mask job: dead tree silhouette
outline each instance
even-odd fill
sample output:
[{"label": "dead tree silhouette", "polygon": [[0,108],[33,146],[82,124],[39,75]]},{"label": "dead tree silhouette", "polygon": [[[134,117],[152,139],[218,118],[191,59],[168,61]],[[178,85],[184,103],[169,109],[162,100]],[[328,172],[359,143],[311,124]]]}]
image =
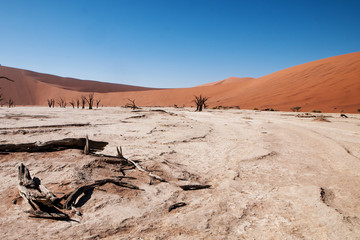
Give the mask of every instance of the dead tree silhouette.
[{"label": "dead tree silhouette", "polygon": [[200,111],[199,112],[203,110],[203,106],[205,108],[207,107],[206,102],[208,99],[208,97],[202,97],[202,95],[198,96],[193,96],[196,98],[193,101],[196,103],[197,107],[196,111]]}]

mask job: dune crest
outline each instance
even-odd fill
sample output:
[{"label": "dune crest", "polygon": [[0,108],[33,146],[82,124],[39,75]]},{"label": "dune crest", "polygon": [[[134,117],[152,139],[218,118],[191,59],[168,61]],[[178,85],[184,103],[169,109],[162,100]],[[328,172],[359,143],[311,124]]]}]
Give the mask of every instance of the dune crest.
[{"label": "dune crest", "polygon": [[261,109],[270,108],[289,112],[291,107],[300,106],[302,111],[319,110],[325,112],[356,112],[360,107],[360,52],[348,54],[327,58],[291,67],[259,78],[240,78],[232,77],[219,81],[190,88],[168,89],[156,89],[133,86],[67,78],[1,66],[0,74],[15,80],[15,83],[0,80],[0,86],[7,97],[12,97],[17,105],[46,105],[46,99],[63,97],[67,99],[75,99],[92,92],[96,93],[97,98],[101,98],[103,106],[120,106],[125,104],[129,98],[136,99],[137,104],[141,106],[193,106],[193,96],[201,94],[209,97],[208,103],[210,107],[221,106],[236,106],[247,109]]}]

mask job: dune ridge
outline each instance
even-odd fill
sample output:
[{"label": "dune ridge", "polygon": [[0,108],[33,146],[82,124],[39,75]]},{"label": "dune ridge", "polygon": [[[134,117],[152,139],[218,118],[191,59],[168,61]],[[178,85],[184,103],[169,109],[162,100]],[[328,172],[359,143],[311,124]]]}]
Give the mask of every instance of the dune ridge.
[{"label": "dune ridge", "polygon": [[302,111],[319,110],[325,112],[356,112],[360,107],[360,52],[356,52],[319,60],[295,66],[258,78],[240,78],[232,77],[215,82],[189,88],[167,89],[157,89],[76,79],[66,78],[19,69],[1,66],[0,75],[4,75],[15,80],[15,83],[1,80],[0,85],[5,97],[11,97],[17,105],[46,105],[46,99],[63,97],[69,100],[78,98],[89,93],[94,92],[97,98],[101,98],[103,106],[120,106],[125,104],[129,98],[136,99],[136,103],[141,106],[191,106],[195,105],[192,101],[194,95],[202,94],[209,97],[209,106],[236,106],[247,109],[257,109],[271,108],[284,111],[289,111],[291,107],[300,106]]}]

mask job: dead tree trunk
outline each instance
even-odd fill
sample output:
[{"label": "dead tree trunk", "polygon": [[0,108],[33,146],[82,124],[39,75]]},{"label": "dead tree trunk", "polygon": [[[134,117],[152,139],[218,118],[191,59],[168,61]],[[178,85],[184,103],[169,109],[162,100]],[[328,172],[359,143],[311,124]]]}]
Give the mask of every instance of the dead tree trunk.
[{"label": "dead tree trunk", "polygon": [[152,179],[156,179],[162,182],[167,182],[166,180],[161,177],[150,172],[144,169],[138,164],[135,162],[124,157],[122,152],[122,148],[120,147],[121,148],[117,148],[118,157],[130,163],[140,171],[143,172],[147,173],[150,178],[150,186],[152,183]]},{"label": "dead tree trunk", "polygon": [[27,212],[33,217],[49,218],[58,219],[68,219],[69,217],[68,215],[62,212],[55,207],[56,203],[59,199],[50,191],[46,187],[41,184],[40,179],[35,177],[31,178],[29,170],[21,163],[18,169],[18,181],[19,193],[22,198],[31,206],[32,210]]},{"label": "dead tree trunk", "polygon": [[89,108],[89,109],[93,109],[94,97],[94,93],[90,94],[89,94],[87,99],[85,96],[85,100],[87,101]]},{"label": "dead tree trunk", "polygon": [[86,140],[86,138],[65,138],[65,139],[49,141],[41,144],[35,143],[10,144],[0,144],[0,153],[3,152],[48,152],[59,151],[67,149],[79,149],[84,150],[87,141],[87,149],[89,153],[93,151],[102,150],[108,143],[106,142]]},{"label": "dead tree trunk", "polygon": [[196,111],[200,111],[199,112],[203,110],[204,107],[205,109],[207,105],[206,104],[207,99],[208,101],[208,97],[202,97],[202,95],[198,96],[193,96],[196,98],[193,101],[196,103],[197,107]]}]

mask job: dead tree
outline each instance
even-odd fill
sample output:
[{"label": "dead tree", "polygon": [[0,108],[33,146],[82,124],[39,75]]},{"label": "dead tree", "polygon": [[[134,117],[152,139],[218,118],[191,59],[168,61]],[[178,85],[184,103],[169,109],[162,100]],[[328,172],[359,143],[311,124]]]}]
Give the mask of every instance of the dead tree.
[{"label": "dead tree", "polygon": [[84,150],[84,148],[87,153],[91,153],[95,151],[102,151],[108,143],[100,141],[95,141],[89,140],[87,136],[86,138],[67,138],[58,140],[54,140],[42,143],[34,142],[30,143],[10,144],[0,144],[0,153],[19,152],[48,152],[61,151],[67,149],[79,149]]},{"label": "dead tree", "polygon": [[50,109],[51,107],[54,108],[55,104],[55,99],[47,99],[47,102]]},{"label": "dead tree", "polygon": [[196,111],[200,111],[199,112],[203,110],[203,108],[206,108],[207,107],[206,102],[208,99],[208,97],[202,97],[202,95],[198,96],[193,96],[196,98],[193,101],[196,103],[197,107]]},{"label": "dead tree", "polygon": [[98,108],[101,101],[101,99],[97,99],[99,100],[96,100],[96,108]]},{"label": "dead tree", "polygon": [[9,108],[14,107],[15,107],[15,102],[11,99],[13,98],[9,98],[9,100],[5,103],[7,103]]},{"label": "dead tree", "polygon": [[76,101],[72,100],[69,102],[72,107],[75,108],[75,102]]},{"label": "dead tree", "polygon": [[[0,105],[2,108],[3,105],[3,101],[6,99],[2,97],[2,93],[0,91]],[[1,88],[0,87],[0,89],[1,89]]]},{"label": "dead tree", "polygon": [[76,101],[77,108],[79,108],[80,104],[80,100],[78,98]]},{"label": "dead tree", "polygon": [[59,107],[64,108],[66,108],[67,103],[66,102],[65,98],[60,98],[57,102],[57,105],[58,103]]},{"label": "dead tree", "polygon": [[86,102],[88,103],[89,109],[93,109],[93,104],[95,99],[94,98],[94,93],[90,93],[92,94],[89,94],[87,98],[85,97]]},{"label": "dead tree", "polygon": [[298,111],[302,108],[299,106],[295,107],[293,107],[290,109],[294,112],[300,112]]},{"label": "dead tree", "polygon": [[[82,194],[86,194],[86,192],[100,186],[110,183],[123,187],[136,190],[141,190],[140,188],[132,184],[122,181],[122,179],[130,177],[121,176],[117,176],[116,179],[105,179],[97,180],[88,184],[84,184],[73,191],[59,198],[57,197],[43,185],[41,185],[41,181],[37,177],[32,178],[28,169],[21,163],[18,167],[18,187],[20,196],[30,205],[31,209],[30,211],[26,211],[31,217],[42,218],[46,218],[58,220],[67,220],[71,217],[63,211],[71,210],[80,216],[81,214],[76,208],[76,201]],[[14,201],[15,205],[16,201]]]},{"label": "dead tree", "polygon": [[85,109],[86,101],[86,97],[85,96],[81,96],[81,101],[82,109]]},{"label": "dead tree", "polygon": [[35,177],[31,178],[29,170],[21,163],[18,169],[18,183],[19,193],[22,198],[31,206],[32,210],[27,212],[33,217],[49,218],[58,219],[67,219],[70,217],[55,207],[58,205],[59,199],[43,185],[41,185],[40,179]]},{"label": "dead tree", "polygon": [[131,100],[133,99],[128,99],[129,103],[128,103],[124,106],[127,108],[132,108],[133,110],[138,109],[138,106],[136,106],[135,101],[135,99]]},{"label": "dead tree", "polygon": [[159,176],[152,173],[148,171],[143,168],[137,163],[124,157],[122,152],[122,148],[120,147],[118,148],[117,146],[117,156],[121,159],[130,163],[131,164],[140,171],[143,172],[147,173],[150,178],[150,185],[152,184],[152,180],[155,179],[161,182],[167,182],[166,180]]}]

